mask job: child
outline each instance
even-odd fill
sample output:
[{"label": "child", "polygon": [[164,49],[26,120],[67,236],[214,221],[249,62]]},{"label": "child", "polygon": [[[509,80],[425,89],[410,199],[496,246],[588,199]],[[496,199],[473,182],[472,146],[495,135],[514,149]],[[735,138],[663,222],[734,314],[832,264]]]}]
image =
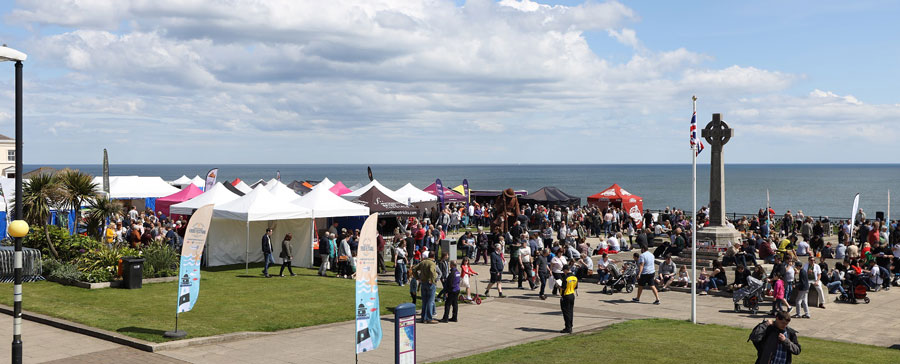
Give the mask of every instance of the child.
[{"label": "child", "polygon": [[467,301],[471,301],[472,299],[470,292],[470,276],[479,275],[470,266],[468,257],[464,257],[462,261],[460,269],[461,277],[462,277],[460,286],[465,289],[466,293],[465,297]]},{"label": "child", "polygon": [[[709,281],[709,275],[707,271],[706,272],[706,267],[702,267],[702,269],[697,279],[697,287],[704,287],[706,286],[708,281]],[[699,294],[703,295],[707,294],[707,291],[703,290]]]},{"label": "child", "polygon": [[680,287],[688,287],[690,280],[690,278],[685,265],[681,265],[679,268],[677,282],[676,280],[675,286]]},{"label": "child", "polygon": [[774,287],[773,296],[773,308],[770,314],[775,314],[779,309],[782,305],[787,308],[783,312],[788,312],[792,309],[785,297],[785,284],[782,278],[782,273],[775,273],[773,285]]}]

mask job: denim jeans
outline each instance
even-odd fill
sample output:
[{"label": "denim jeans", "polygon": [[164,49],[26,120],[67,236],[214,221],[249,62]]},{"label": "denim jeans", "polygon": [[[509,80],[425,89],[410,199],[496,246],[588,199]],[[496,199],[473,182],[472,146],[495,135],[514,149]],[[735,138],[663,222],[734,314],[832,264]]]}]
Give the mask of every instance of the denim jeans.
[{"label": "denim jeans", "polygon": [[268,269],[271,264],[275,264],[275,262],[272,254],[270,253],[268,254],[264,254],[264,258],[265,262],[263,273],[264,275],[268,275]]},{"label": "denim jeans", "polygon": [[406,281],[407,277],[406,266],[404,262],[397,261],[395,268],[395,281],[396,281],[398,285],[403,285]]},{"label": "denim jeans", "polygon": [[846,296],[846,292],[844,288],[842,286],[841,281],[834,281],[829,283],[828,282],[827,286],[829,293],[833,293],[835,291],[839,291],[841,294]]},{"label": "denim jeans", "polygon": [[435,311],[434,303],[435,299],[435,284],[424,282],[420,282],[423,303],[422,306],[422,321],[427,322],[433,320]]},{"label": "denim jeans", "polygon": [[706,287],[705,286],[705,291],[709,292],[709,289],[718,289],[718,286],[723,286],[726,284],[722,280],[714,277],[711,277],[708,281]]},{"label": "denim jeans", "polygon": [[598,274],[598,279],[599,283],[606,283],[606,282],[610,277],[610,273],[609,273],[606,271],[599,271]]}]

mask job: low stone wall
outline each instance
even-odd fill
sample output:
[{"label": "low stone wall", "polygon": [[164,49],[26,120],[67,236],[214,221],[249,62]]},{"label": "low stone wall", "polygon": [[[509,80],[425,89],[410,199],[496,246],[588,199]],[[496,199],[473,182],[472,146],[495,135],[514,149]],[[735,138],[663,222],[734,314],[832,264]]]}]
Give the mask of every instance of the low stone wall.
[{"label": "low stone wall", "polygon": [[[47,280],[62,284],[81,288],[90,289],[117,288],[123,284],[123,280],[117,280],[110,282],[91,283],[78,281],[65,281],[48,278]],[[170,277],[152,278],[142,280],[142,284],[159,283],[177,281],[179,277],[175,276]]]}]

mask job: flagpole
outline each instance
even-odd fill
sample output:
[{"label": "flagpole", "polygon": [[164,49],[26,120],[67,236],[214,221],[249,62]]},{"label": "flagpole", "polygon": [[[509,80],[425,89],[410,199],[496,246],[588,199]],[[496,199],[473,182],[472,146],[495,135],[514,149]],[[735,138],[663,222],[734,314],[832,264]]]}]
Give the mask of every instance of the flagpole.
[{"label": "flagpole", "polygon": [[772,224],[771,223],[770,208],[770,200],[769,189],[767,189],[766,194],[766,220],[768,235],[767,233],[766,239],[768,239],[769,235],[772,233],[771,230],[774,224]]},{"label": "flagpole", "polygon": [[891,244],[890,246],[891,223],[890,215],[891,201],[890,191],[888,188],[887,210],[887,214],[885,223],[887,228],[887,243],[890,248]]},{"label": "flagpole", "polygon": [[[695,324],[697,323],[696,306],[697,302],[696,291],[696,252],[697,248],[696,239],[696,227],[697,223],[696,218],[697,214],[696,191],[697,179],[696,175],[697,153],[698,144],[693,142],[691,147],[692,159],[692,195],[693,203],[692,212],[694,216],[692,216],[692,270],[691,277],[692,281],[691,288],[691,321]],[[696,114],[696,96],[692,96],[693,113]]]}]

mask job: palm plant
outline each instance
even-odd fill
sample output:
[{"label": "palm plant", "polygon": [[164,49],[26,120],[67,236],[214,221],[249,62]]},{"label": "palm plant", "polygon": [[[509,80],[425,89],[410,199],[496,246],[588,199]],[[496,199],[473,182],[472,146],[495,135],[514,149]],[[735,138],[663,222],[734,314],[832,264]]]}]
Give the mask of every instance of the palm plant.
[{"label": "palm plant", "polygon": [[123,214],[123,207],[121,202],[116,200],[111,200],[107,197],[97,195],[89,201],[89,206],[87,216],[87,228],[89,233],[100,241],[104,241],[103,227],[107,219],[114,220]]},{"label": "palm plant", "polygon": [[62,207],[76,212],[76,218],[81,207],[84,202],[90,203],[96,196],[97,184],[93,182],[93,177],[86,173],[76,170],[65,169],[59,172],[56,177],[63,192]]},{"label": "palm plant", "polygon": [[23,214],[22,218],[31,225],[43,227],[45,232],[49,249],[54,259],[58,259],[58,254],[49,235],[49,231],[46,227],[51,215],[50,211],[62,197],[62,193],[55,177],[49,174],[40,174],[24,182],[23,186],[22,207]]}]

